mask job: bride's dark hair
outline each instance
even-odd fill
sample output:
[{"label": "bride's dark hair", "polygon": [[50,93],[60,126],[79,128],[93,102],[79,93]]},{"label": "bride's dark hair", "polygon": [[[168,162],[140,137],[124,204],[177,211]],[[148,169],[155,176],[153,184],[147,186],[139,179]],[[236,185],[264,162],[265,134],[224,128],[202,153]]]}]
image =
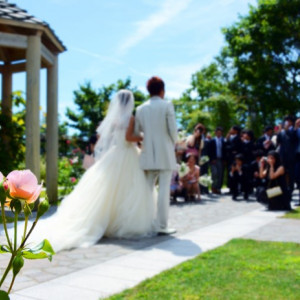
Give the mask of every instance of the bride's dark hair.
[{"label": "bride's dark hair", "polygon": [[122,90],[122,91],[118,93],[118,95],[120,102],[121,105],[126,106],[132,96],[131,92],[130,92],[126,90]]}]

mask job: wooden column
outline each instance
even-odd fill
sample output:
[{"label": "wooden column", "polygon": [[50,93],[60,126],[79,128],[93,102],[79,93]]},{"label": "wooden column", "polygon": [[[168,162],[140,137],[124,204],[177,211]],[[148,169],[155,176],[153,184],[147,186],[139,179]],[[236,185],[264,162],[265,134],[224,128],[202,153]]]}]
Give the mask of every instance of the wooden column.
[{"label": "wooden column", "polygon": [[47,69],[47,120],[46,143],[46,184],[48,197],[50,202],[57,201],[58,175],[58,58],[59,57],[55,56],[53,65]]},{"label": "wooden column", "polygon": [[30,169],[37,177],[39,181],[40,177],[40,117],[39,119],[40,111],[40,104],[39,100],[40,86],[40,79],[41,57],[41,34],[38,32],[37,34],[32,36],[28,36],[28,43],[26,55],[26,70],[27,74],[26,81],[26,154],[25,158],[26,164],[26,168]]},{"label": "wooden column", "polygon": [[10,63],[5,63],[3,67],[2,78],[2,113],[11,118],[12,116],[12,73],[10,69]]},{"label": "wooden column", "polygon": [[[7,118],[4,122],[8,123],[11,121],[12,117],[12,73],[10,67],[10,63],[6,62],[3,67],[2,70],[2,103],[1,101],[2,114]],[[11,138],[9,133],[5,127],[4,126],[1,130],[1,134],[0,138],[2,139],[6,149],[1,149],[4,151],[10,151],[10,140]]]}]

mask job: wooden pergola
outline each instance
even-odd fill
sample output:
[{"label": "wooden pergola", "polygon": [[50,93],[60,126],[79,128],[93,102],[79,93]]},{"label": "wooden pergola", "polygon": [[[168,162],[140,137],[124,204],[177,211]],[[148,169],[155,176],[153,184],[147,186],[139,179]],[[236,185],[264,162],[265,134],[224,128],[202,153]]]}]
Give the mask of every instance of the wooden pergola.
[{"label": "wooden pergola", "polygon": [[30,169],[40,179],[40,69],[45,67],[47,74],[47,115],[46,148],[46,186],[48,195],[50,201],[57,201],[58,159],[58,55],[66,50],[65,47],[55,34],[48,24],[36,18],[14,4],[11,4],[6,1],[0,0],[0,72],[2,75],[2,113],[10,117],[12,116],[12,77],[14,73],[22,72],[26,72],[26,168]]}]

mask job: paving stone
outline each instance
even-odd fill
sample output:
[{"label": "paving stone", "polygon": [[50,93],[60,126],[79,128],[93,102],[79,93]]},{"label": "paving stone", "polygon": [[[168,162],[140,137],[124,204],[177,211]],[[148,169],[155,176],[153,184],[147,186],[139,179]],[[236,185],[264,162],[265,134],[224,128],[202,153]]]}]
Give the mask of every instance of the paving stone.
[{"label": "paving stone", "polygon": [[[248,214],[263,207],[253,200],[247,201],[232,201],[230,197],[226,195],[220,196],[203,196],[203,204],[188,203],[190,204],[181,203],[170,206],[169,226],[177,229],[177,233],[172,236],[156,236],[139,239],[123,239],[103,238],[94,246],[84,249],[73,249],[69,251],[62,251],[54,256],[51,263],[47,261],[38,261],[26,262],[22,273],[16,280],[16,289],[18,280],[26,287],[26,280],[28,280],[28,287],[32,286],[32,282],[47,282],[52,276],[57,277],[57,282],[66,276],[70,276],[75,272],[91,272],[90,269],[102,263],[110,262],[112,266],[106,277],[118,279],[123,278],[117,275],[112,271],[120,268],[120,274],[127,268],[129,273],[135,270],[146,278],[150,277],[159,269],[166,269],[176,261],[180,261],[188,256],[192,256],[197,253],[211,249],[233,237],[220,235],[216,226],[215,230],[213,225],[222,222],[228,232],[231,230],[236,231],[236,226],[225,222]],[[262,214],[253,215],[245,221],[241,220],[238,227],[238,232],[247,232],[245,237],[269,240],[275,240],[284,234],[286,240],[299,241],[300,220],[275,219],[266,226],[258,228],[251,233],[246,231],[262,218],[274,218],[273,212],[267,213],[263,210]],[[157,265],[146,262],[150,258],[148,253],[141,257],[148,247],[153,249],[157,256]],[[85,300],[95,299],[107,295],[107,291],[100,291],[96,298],[93,290],[87,292]],[[35,291],[32,295],[27,288],[24,297],[37,297],[34,299],[72,299],[70,298],[49,298],[45,298]],[[126,262],[122,261],[122,257],[129,256],[137,250],[141,251],[139,257]],[[158,255],[163,250],[169,251],[171,255],[163,261]],[[9,256],[3,260],[4,255],[0,255],[0,271],[1,273]],[[56,288],[57,293],[63,291],[65,286],[58,284]],[[198,230],[211,226],[209,234]],[[102,277],[104,273],[103,269],[98,269],[96,275]],[[136,281],[136,276],[127,277],[132,281]],[[277,237],[272,234],[272,228],[277,232]],[[69,285],[66,289],[72,295]],[[190,242],[189,238],[193,238],[194,242]],[[139,267],[143,262],[144,268]],[[50,214],[56,211],[51,209]],[[0,238],[0,242],[6,239]],[[286,232],[283,227],[287,228]],[[218,240],[219,244],[214,241]]]}]

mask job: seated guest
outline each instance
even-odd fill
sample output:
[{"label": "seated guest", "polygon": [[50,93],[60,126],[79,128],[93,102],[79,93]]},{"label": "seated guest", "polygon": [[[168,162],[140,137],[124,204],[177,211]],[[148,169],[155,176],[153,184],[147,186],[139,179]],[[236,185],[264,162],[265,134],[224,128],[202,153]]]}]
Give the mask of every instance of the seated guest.
[{"label": "seated guest", "polygon": [[256,159],[251,162],[249,171],[251,178],[251,188],[255,188],[255,189],[260,186],[262,186],[264,185],[262,180],[259,175],[260,162],[262,158],[264,153],[263,150],[256,150],[254,153],[255,158]]},{"label": "seated guest", "polygon": [[272,140],[273,134],[273,127],[271,126],[266,126],[264,130],[264,135],[257,139],[256,145],[257,149],[259,149],[263,151],[263,155],[266,156],[267,156],[268,152],[272,150],[275,150],[275,145]]},{"label": "seated guest", "polygon": [[[171,202],[176,203],[177,199],[178,196],[182,195],[182,187],[181,183],[179,179],[179,174],[177,170],[176,170],[172,172],[171,185],[170,191],[171,195]],[[180,167],[178,164],[178,168]]]},{"label": "seated guest", "polygon": [[249,186],[250,188],[249,179],[249,173],[247,165],[244,164],[244,159],[242,154],[238,154],[235,156],[235,160],[230,169],[229,174],[229,185],[233,200],[236,200],[238,195],[241,193],[244,193],[244,199],[247,200],[249,195]]},{"label": "seated guest", "polygon": [[260,163],[260,179],[266,179],[267,183],[267,188],[277,187],[277,186],[281,188],[282,193],[278,196],[272,197],[267,198],[268,204],[268,210],[290,210],[291,208],[290,203],[290,199],[285,178],[285,169],[280,159],[280,155],[275,151],[270,151],[268,154],[267,160],[263,157]]},{"label": "seated guest", "polygon": [[180,178],[180,181],[185,192],[187,197],[188,202],[189,201],[193,199],[195,194],[197,195],[197,200],[200,201],[200,188],[199,183],[200,171],[200,167],[196,165],[197,160],[197,156],[191,153],[187,153],[187,165],[189,170],[187,174]]}]

